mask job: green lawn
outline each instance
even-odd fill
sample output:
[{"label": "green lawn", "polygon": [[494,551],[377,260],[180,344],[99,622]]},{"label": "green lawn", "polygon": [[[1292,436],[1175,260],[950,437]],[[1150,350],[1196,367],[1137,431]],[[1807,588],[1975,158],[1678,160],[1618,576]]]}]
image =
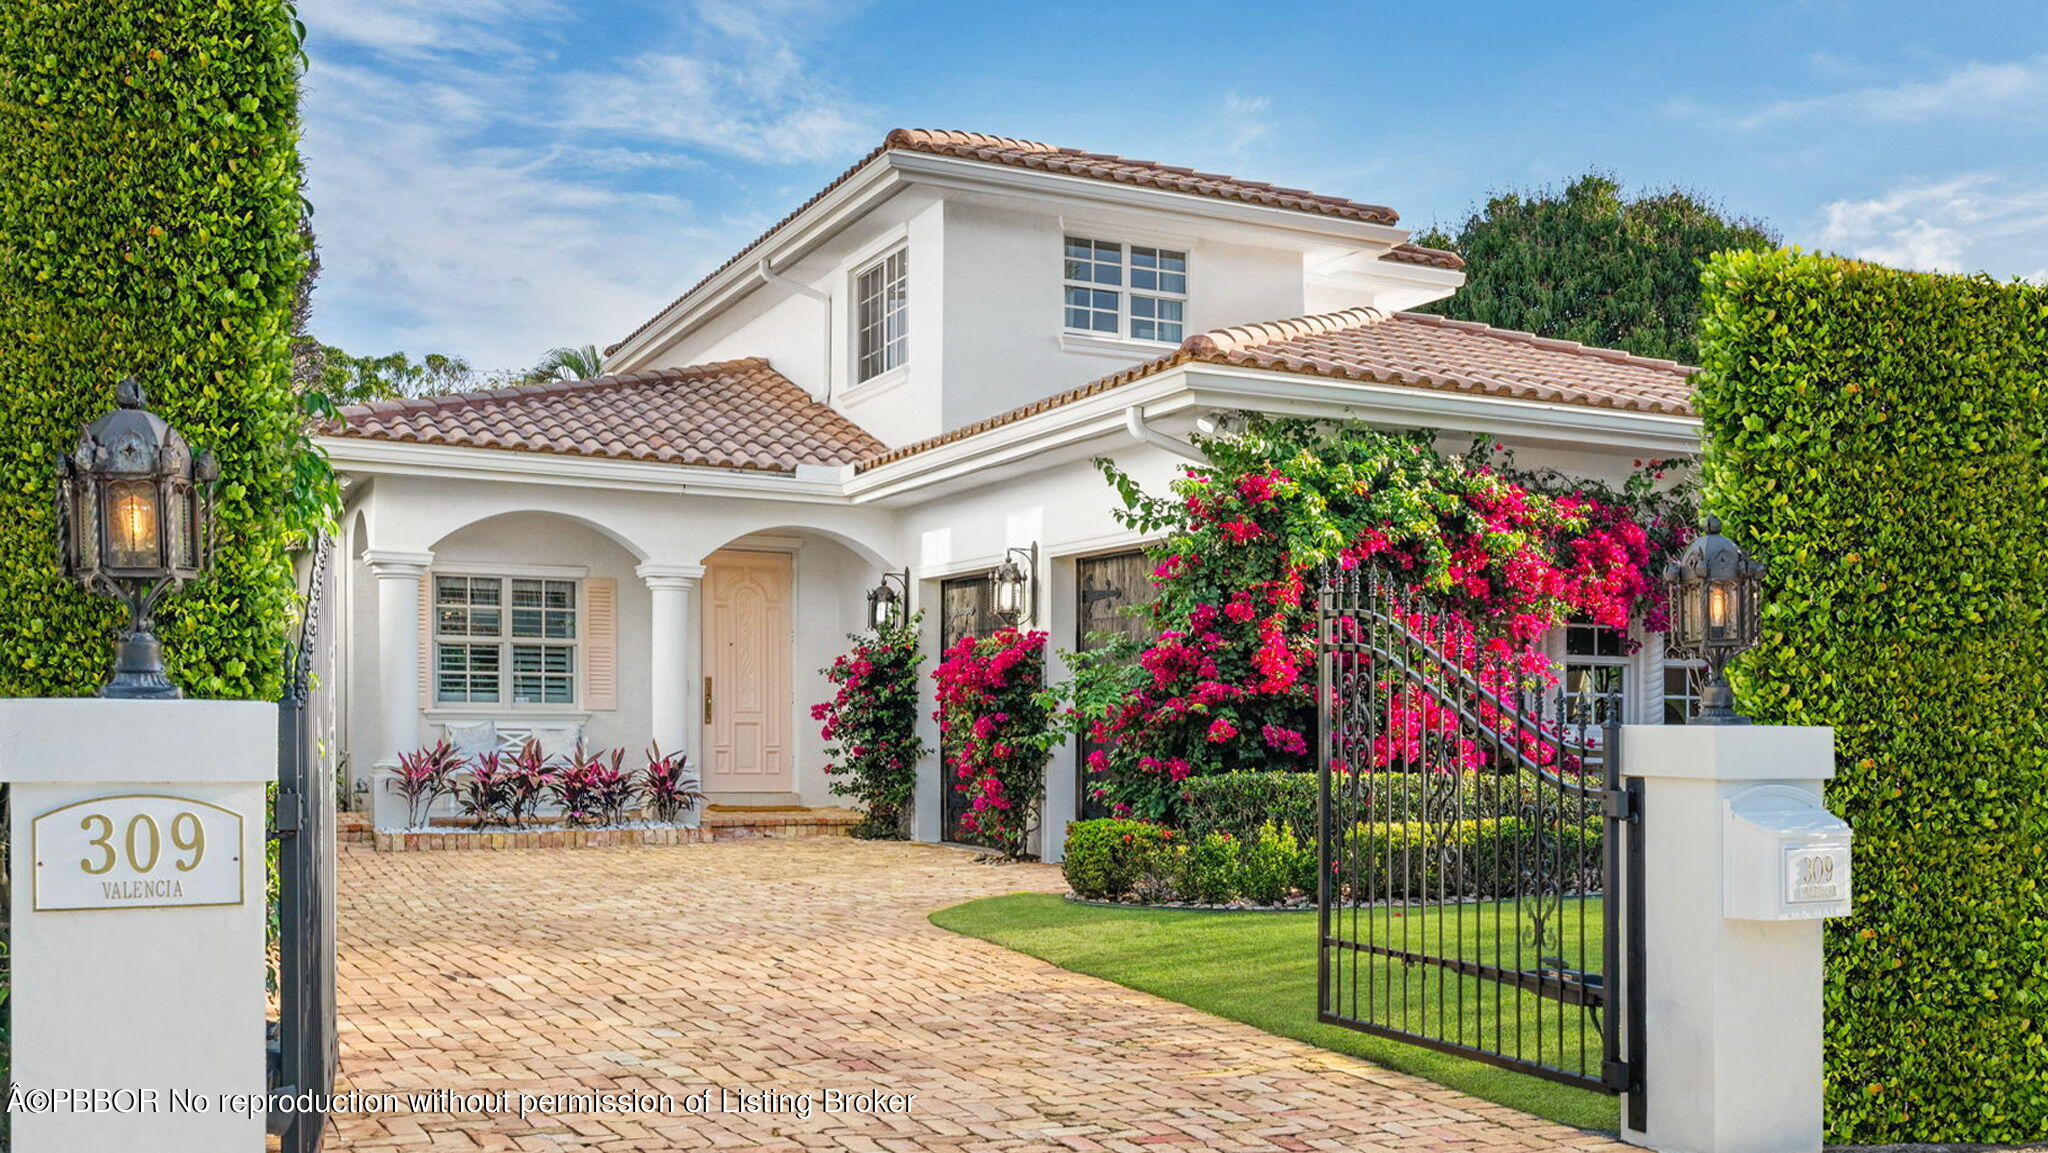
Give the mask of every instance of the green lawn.
[{"label": "green lawn", "polygon": [[[1027,893],[977,900],[932,914],[932,923],[1043,959],[1064,968],[1102,978],[1268,1031],[1421,1076],[1479,1097],[1582,1128],[1613,1131],[1619,1121],[1615,1098],[1316,1021],[1316,916],[1312,913],[1216,913],[1077,905],[1052,894]],[[1428,1004],[1454,1006],[1434,1027],[1465,1025],[1469,1038],[1507,1036],[1520,1026],[1525,1051],[1533,1051],[1535,1030],[1544,1031],[1546,1057],[1555,1057],[1560,1039],[1573,1064],[1577,1059],[1580,1011],[1516,994],[1495,995],[1496,984],[1458,978],[1432,966],[1410,968],[1385,961],[1359,967],[1355,988],[1396,1007],[1403,988],[1410,994],[1409,1021],[1422,1022],[1423,981],[1429,985]],[[1432,932],[1431,952],[1454,937],[1464,942],[1459,954],[1482,962],[1514,957],[1512,904],[1458,906],[1439,927],[1424,911],[1405,918],[1415,951],[1423,951],[1421,933]],[[1598,950],[1598,902],[1585,913],[1587,949]],[[1578,920],[1566,924],[1567,956],[1577,956]],[[1494,945],[1492,909],[1503,909],[1501,943]],[[1455,986],[1467,983],[1462,1004]]]}]

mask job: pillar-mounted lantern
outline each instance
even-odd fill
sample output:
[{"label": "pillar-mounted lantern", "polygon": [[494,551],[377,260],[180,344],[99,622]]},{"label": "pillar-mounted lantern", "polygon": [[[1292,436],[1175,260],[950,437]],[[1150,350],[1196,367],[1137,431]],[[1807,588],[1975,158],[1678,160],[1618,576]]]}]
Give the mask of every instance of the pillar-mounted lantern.
[{"label": "pillar-mounted lantern", "polygon": [[1727,663],[1756,643],[1760,630],[1758,589],[1765,567],[1720,533],[1720,520],[1710,514],[1704,519],[1702,532],[1664,572],[1672,619],[1671,639],[1676,650],[1705,660],[1709,672],[1692,724],[1741,724],[1749,721],[1734,711],[1733,693],[1724,674]]},{"label": "pillar-mounted lantern", "polygon": [[1038,570],[1039,548],[1035,542],[1026,548],[1007,549],[1004,563],[990,573],[991,611],[1011,627],[1036,616],[1036,574]]},{"label": "pillar-mounted lantern", "polygon": [[877,586],[867,593],[868,629],[879,634],[900,622],[908,611],[910,574],[907,568],[900,571],[884,572]]},{"label": "pillar-mounted lantern", "polygon": [[194,454],[182,435],[149,409],[143,388],[130,377],[117,386],[117,407],[88,425],[73,452],[59,458],[60,558],[64,573],[90,591],[122,600],[130,616],[118,647],[112,677],[100,696],[127,699],[176,699],[182,694],[165,676],[159,644],[153,633],[153,614],[161,598],[201,574],[211,559],[212,490],[219,471],[210,453]]}]

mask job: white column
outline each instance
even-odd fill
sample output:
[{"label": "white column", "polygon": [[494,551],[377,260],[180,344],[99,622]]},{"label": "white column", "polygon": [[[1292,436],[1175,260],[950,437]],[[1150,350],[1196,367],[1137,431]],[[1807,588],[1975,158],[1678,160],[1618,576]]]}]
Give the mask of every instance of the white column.
[{"label": "white column", "polygon": [[702,768],[696,757],[696,722],[700,706],[690,671],[690,641],[694,617],[690,603],[704,571],[701,565],[642,564],[635,570],[649,588],[651,597],[650,632],[651,737],[666,752],[682,751],[690,754],[692,764]]},{"label": "white column", "polygon": [[379,677],[382,700],[378,768],[396,768],[399,754],[412,751],[420,745],[419,683],[419,584],[434,556],[431,552],[369,550],[364,558],[377,580]]},{"label": "white column", "polygon": [[[277,777],[278,706],[248,701],[141,701],[80,698],[0,700],[0,778],[11,786],[12,1080],[32,1108],[13,1114],[13,1148],[21,1153],[100,1153],[144,1149],[165,1153],[216,1153],[263,1148],[265,1123],[264,998],[266,785]],[[123,1090],[152,1096],[114,1098],[96,1112],[79,1090]]]},{"label": "white column", "polygon": [[1822,1146],[1822,918],[1847,913],[1850,897],[1847,827],[1821,807],[1821,785],[1834,774],[1832,728],[1751,725],[1624,726],[1621,763],[1627,776],[1642,779],[1644,969],[1640,975],[1645,1012],[1644,1095],[1646,1125],[1637,1131],[1623,1112],[1625,1140],[1670,1153],[1819,1153]]}]

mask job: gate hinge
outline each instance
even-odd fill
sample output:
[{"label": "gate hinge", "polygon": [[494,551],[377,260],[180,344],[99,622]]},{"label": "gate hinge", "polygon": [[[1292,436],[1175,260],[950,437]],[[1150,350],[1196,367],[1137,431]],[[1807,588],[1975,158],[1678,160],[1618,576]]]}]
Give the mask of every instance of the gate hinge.
[{"label": "gate hinge", "polygon": [[1632,1076],[1632,1067],[1628,1061],[1603,1061],[1602,1070],[1602,1084],[1608,1088],[1618,1092],[1632,1091],[1635,1087]]},{"label": "gate hinge", "polygon": [[274,831],[278,833],[297,833],[303,828],[303,807],[301,794],[293,791],[279,790],[274,807]]},{"label": "gate hinge", "polygon": [[1609,819],[1625,821],[1633,821],[1637,814],[1633,796],[1624,789],[1609,789],[1602,796],[1602,814]]}]

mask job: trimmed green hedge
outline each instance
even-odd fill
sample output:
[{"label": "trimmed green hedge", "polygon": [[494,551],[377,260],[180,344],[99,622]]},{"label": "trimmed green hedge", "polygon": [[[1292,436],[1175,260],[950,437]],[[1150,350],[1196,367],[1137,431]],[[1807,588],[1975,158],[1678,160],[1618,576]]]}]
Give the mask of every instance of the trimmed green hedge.
[{"label": "trimmed green hedge", "polygon": [[1241,838],[1251,836],[1269,822],[1287,829],[1305,843],[1313,844],[1316,838],[1319,791],[1318,777],[1314,772],[1240,771],[1204,776],[1191,776],[1182,783],[1185,796],[1185,822],[1189,836],[1199,839],[1217,831]]},{"label": "trimmed green hedge", "polygon": [[1761,722],[1835,726],[1838,764],[1827,800],[1856,830],[1855,914],[1827,924],[1827,1128],[1831,1143],[2024,1142],[2048,1138],[2048,604],[2048,290],[1784,252],[1722,255],[1708,266],[1699,405],[1707,429],[1706,503],[1769,562],[1762,643],[1735,674],[1741,705]]},{"label": "trimmed green hedge", "polygon": [[131,372],[147,387],[155,409],[220,461],[219,550],[212,575],[169,603],[159,623],[173,677],[193,696],[273,698],[280,688],[282,640],[294,598],[288,543],[297,412],[287,369],[292,300],[305,263],[296,143],[297,25],[284,0],[178,0],[117,4],[71,0],[0,0],[0,411],[0,696],[89,693],[105,680],[117,610],[60,579],[56,565],[53,455],[72,447],[83,425],[111,406],[115,382]]}]

